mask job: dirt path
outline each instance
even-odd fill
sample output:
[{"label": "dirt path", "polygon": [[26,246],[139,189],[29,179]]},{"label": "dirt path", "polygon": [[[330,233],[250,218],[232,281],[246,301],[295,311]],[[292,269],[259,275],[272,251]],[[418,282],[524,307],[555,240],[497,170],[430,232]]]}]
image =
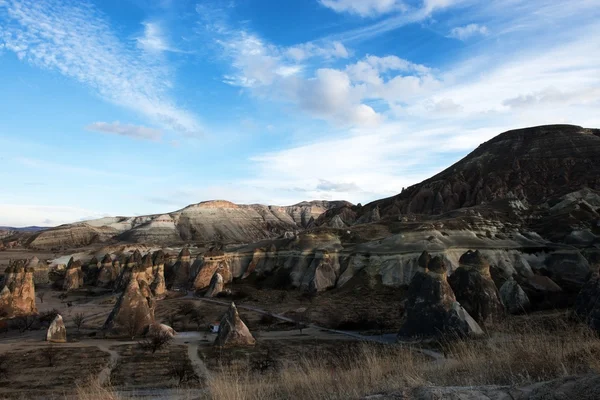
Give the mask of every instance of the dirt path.
[{"label": "dirt path", "polygon": [[[399,343],[395,335],[367,336],[355,332],[343,331],[322,327],[312,323],[310,323],[306,326],[322,331],[349,336],[360,340],[391,345],[394,344]],[[293,319],[257,307],[240,304],[236,304],[237,308],[251,311],[266,315],[269,315],[283,321],[295,323]],[[452,361],[445,357],[442,353],[432,350],[411,347],[412,350],[433,358],[437,362],[441,362]],[[202,301],[228,306],[232,303],[213,299],[194,297]],[[399,342],[405,344],[409,345],[412,343],[406,342]]]}]

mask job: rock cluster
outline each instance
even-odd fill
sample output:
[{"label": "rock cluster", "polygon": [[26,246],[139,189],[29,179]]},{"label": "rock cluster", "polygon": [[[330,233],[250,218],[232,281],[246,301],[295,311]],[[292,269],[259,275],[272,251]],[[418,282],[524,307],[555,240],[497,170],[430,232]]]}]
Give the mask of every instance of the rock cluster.
[{"label": "rock cluster", "polygon": [[250,346],[254,345],[256,341],[239,315],[235,304],[232,302],[228,310],[221,320],[218,335],[214,343],[216,346],[223,347]]},{"label": "rock cluster", "polygon": [[224,287],[224,282],[223,278],[221,274],[217,272],[216,271],[211,280],[211,282],[208,291],[205,293],[204,297],[206,297],[211,298],[216,296],[223,291]]},{"label": "rock cluster", "polygon": [[12,317],[22,315],[28,315],[37,313],[34,280],[34,268],[24,266],[25,262],[21,260],[13,263],[6,268],[5,273],[5,284],[0,294],[0,312],[3,317]]},{"label": "rock cluster", "polygon": [[233,275],[231,271],[231,268],[222,250],[213,248],[211,249],[203,255],[203,262],[193,282],[193,288],[196,290],[201,290],[210,286],[213,276],[217,273],[223,278],[223,284],[230,283],[233,279]]},{"label": "rock cluster", "polygon": [[457,301],[451,287],[447,281],[446,266],[442,257],[438,256],[431,258],[425,251],[418,260],[422,271],[417,272],[409,285],[408,294],[402,326],[399,333],[399,337],[427,337],[456,336],[461,337],[479,335],[483,333],[479,326]]},{"label": "rock cluster", "polygon": [[511,314],[519,314],[528,311],[531,304],[529,298],[518,282],[511,278],[506,280],[499,290],[501,300],[507,312]]},{"label": "rock cluster", "polygon": [[448,281],[455,295],[457,300],[465,309],[478,323],[483,324],[497,321],[503,317],[504,313],[504,308],[497,288],[490,274],[490,267],[489,263],[479,251],[468,251],[460,257],[459,263],[460,267],[453,272]]}]

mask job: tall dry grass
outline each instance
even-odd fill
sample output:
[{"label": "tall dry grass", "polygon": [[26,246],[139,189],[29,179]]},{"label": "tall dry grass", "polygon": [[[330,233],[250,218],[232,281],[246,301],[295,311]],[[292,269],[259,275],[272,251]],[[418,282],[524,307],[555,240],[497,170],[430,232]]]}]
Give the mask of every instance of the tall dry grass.
[{"label": "tall dry grass", "polygon": [[600,372],[600,342],[594,333],[583,327],[571,327],[562,333],[535,326],[527,327],[520,326],[516,332],[505,332],[480,340],[459,340],[440,343],[438,347],[447,357],[436,360],[427,358],[406,346],[377,346],[364,344],[355,354],[341,357],[335,360],[320,358],[318,354],[266,374],[242,372],[238,369],[224,368],[212,374],[208,382],[210,398],[217,400],[245,400],[298,398],[307,400],[328,399],[357,399],[369,394],[398,390],[423,385],[455,386],[496,385],[516,385],[546,380],[593,371]]}]

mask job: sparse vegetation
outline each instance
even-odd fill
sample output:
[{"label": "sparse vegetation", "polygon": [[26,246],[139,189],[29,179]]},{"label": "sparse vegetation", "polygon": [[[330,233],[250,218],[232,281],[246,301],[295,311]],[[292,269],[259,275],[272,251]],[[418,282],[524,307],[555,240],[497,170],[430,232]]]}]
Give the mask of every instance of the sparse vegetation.
[{"label": "sparse vegetation", "polygon": [[85,321],[86,316],[82,313],[77,313],[73,318],[73,322],[76,327],[78,332],[79,332]]},{"label": "sparse vegetation", "polygon": [[155,353],[156,351],[161,349],[167,346],[172,340],[172,336],[168,332],[162,331],[158,331],[151,334],[145,339],[139,342],[138,343],[141,348],[146,351],[150,351],[151,353]]},{"label": "sparse vegetation", "polygon": [[570,327],[569,336],[561,337],[537,327],[525,332],[515,332],[508,336],[493,337],[486,340],[462,340],[440,344],[449,358],[435,362],[431,359],[406,346],[385,346],[365,344],[357,351],[340,351],[337,357],[313,355],[304,357],[300,362],[287,364],[276,370],[261,367],[254,361],[245,369],[226,364],[208,380],[211,399],[273,399],[286,398],[319,399],[336,399],[359,398],[365,395],[427,384],[458,386],[485,385],[489,384],[516,385],[548,380],[563,376],[593,371],[600,372],[600,341],[584,327]]},{"label": "sparse vegetation", "polygon": [[39,291],[38,293],[37,291],[37,298],[39,298],[41,303],[43,303],[44,302],[45,292],[43,292]]}]

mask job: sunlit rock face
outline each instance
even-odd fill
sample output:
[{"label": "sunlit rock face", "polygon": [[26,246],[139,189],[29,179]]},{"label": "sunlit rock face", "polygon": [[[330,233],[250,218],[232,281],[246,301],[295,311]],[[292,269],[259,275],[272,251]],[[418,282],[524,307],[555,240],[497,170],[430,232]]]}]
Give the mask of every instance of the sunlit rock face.
[{"label": "sunlit rock face", "polygon": [[25,261],[19,260],[10,265],[5,269],[5,285],[0,293],[0,313],[2,317],[11,318],[15,316],[29,315],[37,313],[34,279],[34,269],[31,267],[25,267]]},{"label": "sunlit rock face", "polygon": [[47,331],[46,339],[48,342],[59,343],[66,343],[67,341],[66,329],[61,315],[57,314],[55,318],[50,325]]}]

